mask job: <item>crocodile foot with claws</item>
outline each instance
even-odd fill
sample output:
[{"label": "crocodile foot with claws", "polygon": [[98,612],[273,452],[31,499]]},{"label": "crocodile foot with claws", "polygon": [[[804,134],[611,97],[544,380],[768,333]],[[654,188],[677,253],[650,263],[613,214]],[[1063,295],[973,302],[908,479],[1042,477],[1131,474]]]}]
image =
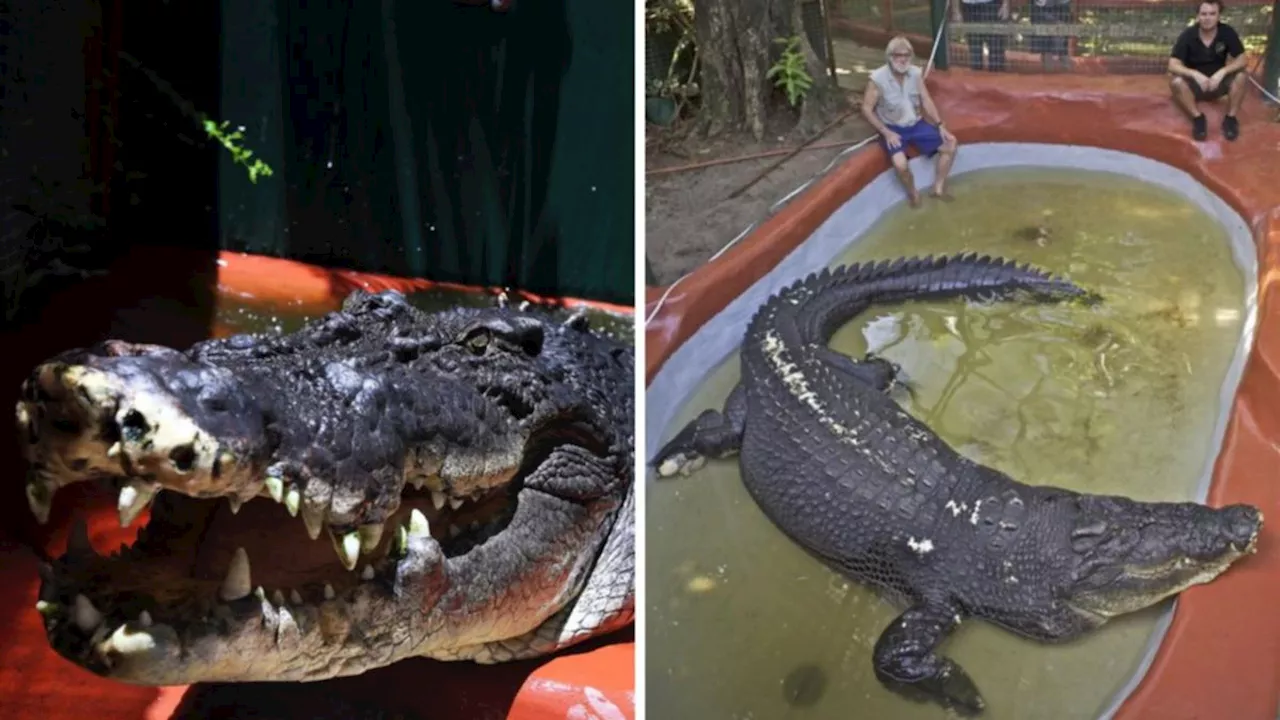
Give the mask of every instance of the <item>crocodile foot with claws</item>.
[{"label": "crocodile foot with claws", "polygon": [[893,370],[882,363],[855,361],[826,347],[835,330],[873,304],[947,298],[994,299],[1020,294],[1044,302],[1069,299],[1098,300],[1073,284],[1035,269],[992,258],[969,255],[856,265],[812,275],[768,299],[750,322],[741,353],[742,376],[721,412],[708,410],[686,426],[652,458],[660,476],[691,472],[707,460],[738,454],[744,485],[767,517],[787,536],[838,572],[875,588],[905,609],[876,642],[873,661],[877,676],[888,688],[974,714],[985,705],[970,675],[937,649],[965,617],[979,618],[1039,641],[1067,641],[1117,616],[1144,608],[1196,584],[1209,582],[1254,548],[1263,522],[1260,511],[1244,504],[1217,509],[1190,502],[1143,502],[1020,483],[1001,472],[966,459],[887,396]]},{"label": "crocodile foot with claws", "polygon": [[73,527],[65,556],[41,568],[40,608],[52,648],[69,660],[103,676],[147,686],[219,681],[316,680],[359,673],[410,657],[498,662],[547,654],[627,625],[633,615],[633,349],[588,328],[581,316],[562,322],[544,312],[502,307],[423,313],[397,294],[358,292],[337,311],[288,336],[244,335],[199,343],[186,351],[115,341],[64,353],[37,366],[25,382],[16,414],[30,468],[26,490],[33,513],[46,522],[57,489],[81,481],[98,481],[117,492],[120,523],[127,528],[148,516],[133,545],[105,557],[92,549],[82,522]]}]

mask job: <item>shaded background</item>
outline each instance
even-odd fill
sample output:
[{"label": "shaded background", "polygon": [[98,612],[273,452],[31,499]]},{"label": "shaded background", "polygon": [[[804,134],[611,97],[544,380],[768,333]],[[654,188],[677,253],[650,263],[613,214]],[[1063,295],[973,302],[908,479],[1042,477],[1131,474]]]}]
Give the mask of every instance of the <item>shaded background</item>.
[{"label": "shaded background", "polygon": [[[519,2],[503,13],[453,2],[253,0],[178,3],[161,0],[0,0],[0,277],[12,316],[18,290],[48,268],[102,267],[132,244],[162,244],[249,251],[332,266],[480,285],[508,285],[536,292],[630,304],[633,299],[634,154],[633,91],[633,10],[625,4]],[[240,143],[273,172],[251,183],[248,171],[200,128],[205,115],[242,131]]]}]

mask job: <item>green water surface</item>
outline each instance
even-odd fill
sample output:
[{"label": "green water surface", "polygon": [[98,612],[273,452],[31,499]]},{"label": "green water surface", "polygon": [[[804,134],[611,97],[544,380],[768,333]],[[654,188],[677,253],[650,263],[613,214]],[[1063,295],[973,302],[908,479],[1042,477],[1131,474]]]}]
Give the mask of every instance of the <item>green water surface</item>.
[{"label": "green water surface", "polygon": [[[916,392],[902,403],[963,453],[1025,482],[1148,499],[1192,499],[1215,452],[1214,428],[1224,409],[1220,395],[1245,324],[1245,282],[1231,255],[1227,230],[1199,207],[1169,191],[1121,176],[1072,170],[1019,169],[968,173],[954,181],[955,203],[928,202],[919,210],[896,207],[832,265],[902,256],[975,251],[1033,263],[1102,293],[1106,302],[1096,307],[916,303],[876,308],[838,331],[832,347],[857,357],[870,349],[902,365]],[[691,476],[648,484],[646,523],[647,591],[646,707],[654,718],[943,718],[948,712],[889,693],[875,680],[870,659],[874,642],[899,611],[828,570],[783,537],[761,514],[740,483],[736,461],[718,461]],[[1040,645],[978,621],[966,622],[942,647],[972,675],[986,699],[986,719],[1097,718],[1138,668],[1164,605],[1116,620],[1081,641],[1055,646]],[[665,432],[664,441],[704,408],[720,406],[739,375],[737,353],[708,377]]]}]

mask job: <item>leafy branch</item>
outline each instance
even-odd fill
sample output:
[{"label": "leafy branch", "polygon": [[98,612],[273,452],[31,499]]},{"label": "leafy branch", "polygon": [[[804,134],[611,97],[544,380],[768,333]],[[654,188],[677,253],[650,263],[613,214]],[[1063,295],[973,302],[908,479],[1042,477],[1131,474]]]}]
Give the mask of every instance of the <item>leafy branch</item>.
[{"label": "leafy branch", "polygon": [[813,84],[813,80],[807,71],[804,53],[799,49],[802,39],[799,35],[790,37],[775,39],[775,43],[784,45],[780,58],[766,73],[766,78],[774,80],[775,86],[783,89],[791,106],[795,107],[804,97]]},{"label": "leafy branch", "polygon": [[237,144],[244,136],[244,129],[242,125],[233,132],[227,132],[228,120],[218,124],[206,117],[203,121],[203,126],[207,134],[222,144],[232,155],[234,161],[245,166],[248,172],[250,181],[256,184],[258,176],[269,176],[273,174],[271,168],[259,158],[252,158],[254,152]]}]

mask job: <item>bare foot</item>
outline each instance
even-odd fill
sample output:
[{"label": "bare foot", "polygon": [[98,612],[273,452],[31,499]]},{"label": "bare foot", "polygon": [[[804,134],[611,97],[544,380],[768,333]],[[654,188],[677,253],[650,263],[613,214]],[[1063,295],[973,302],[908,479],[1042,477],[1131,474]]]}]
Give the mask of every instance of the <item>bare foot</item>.
[{"label": "bare foot", "polygon": [[940,190],[935,188],[930,193],[931,196],[945,202],[950,202],[954,200],[953,196],[944,190]]},{"label": "bare foot", "polygon": [[920,207],[921,201],[919,194],[914,192],[908,195],[908,200],[909,206],[914,209]]}]

